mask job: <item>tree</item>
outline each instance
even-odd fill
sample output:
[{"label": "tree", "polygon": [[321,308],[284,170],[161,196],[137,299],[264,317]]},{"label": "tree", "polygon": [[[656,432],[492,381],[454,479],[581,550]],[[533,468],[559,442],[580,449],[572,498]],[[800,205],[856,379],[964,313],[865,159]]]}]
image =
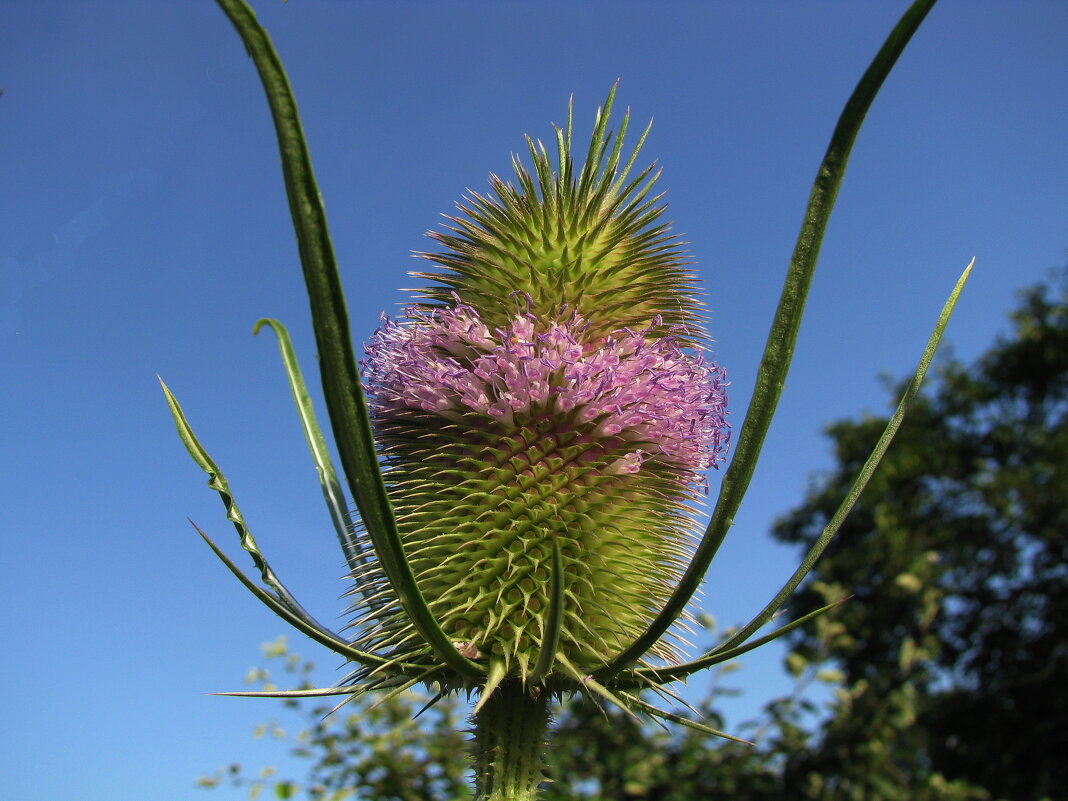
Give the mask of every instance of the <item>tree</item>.
[{"label": "tree", "polygon": [[[262,769],[253,779],[236,762],[198,780],[199,787],[211,788],[226,784],[248,787],[253,799],[269,786],[276,799],[304,797],[316,801],[355,801],[363,798],[378,801],[462,801],[471,797],[469,778],[465,760],[466,746],[462,726],[462,705],[454,698],[445,698],[428,711],[420,722],[414,720],[427,699],[413,691],[405,695],[370,699],[362,697],[332,713],[337,699],[328,698],[311,704],[287,699],[282,704],[298,716],[303,726],[292,748],[292,753],[311,762],[305,781],[276,778],[273,768]],[[315,664],[289,651],[285,636],[261,646],[267,666],[252,669],[245,680],[263,690],[276,690],[274,666],[280,664],[287,685],[306,689],[313,686],[309,679]],[[286,735],[283,729],[273,722],[257,726],[257,734],[271,732],[280,738]]]},{"label": "tree", "polygon": [[[547,801],[685,801],[693,798],[804,801],[1037,801],[1068,796],[1068,528],[1068,268],[1053,281],[1022,292],[1010,336],[1002,337],[973,365],[947,359],[934,386],[917,400],[889,453],[843,528],[789,608],[796,617],[852,592],[853,599],[793,634],[786,667],[799,679],[796,692],[768,703],[762,718],[740,728],[757,746],[743,746],[686,729],[666,731],[586,701],[558,710],[548,769]],[[456,725],[463,711],[453,698],[424,714],[421,732],[410,719],[426,699],[396,697],[372,710],[358,700],[335,718],[321,719],[328,707],[288,704],[304,714],[308,731],[296,752],[313,760],[307,797],[329,801],[345,799],[456,801],[469,797]],[[837,465],[814,484],[803,503],[776,523],[774,534],[782,542],[805,545],[818,536],[886,422],[871,416],[829,425]],[[839,684],[829,714],[815,726],[817,707],[803,690],[815,678]],[[275,646],[274,653],[299,678],[310,666]],[[699,703],[699,712],[714,726],[723,726],[712,696]],[[296,781],[268,781],[279,798],[296,797]],[[266,786],[233,771],[230,781]],[[226,779],[225,772],[201,782],[210,786]],[[252,676],[260,683],[271,680],[263,671]]]},{"label": "tree", "polygon": [[[823,623],[839,625],[827,655],[843,669],[846,686],[815,750],[791,761],[794,782],[825,776],[822,798],[909,798],[923,775],[968,781],[998,798],[1026,801],[1065,796],[1068,791],[1068,548],[1068,270],[1059,276],[1059,287],[1044,284],[1026,291],[1012,316],[1013,330],[971,366],[952,360],[943,366],[936,390],[920,397],[869,487],[814,572],[814,580],[791,607],[798,616],[825,602],[830,587],[844,588],[855,596]],[[830,425],[837,466],[812,489],[804,504],[777,523],[774,536],[786,543],[810,543],[823,527],[886,421],[869,418]],[[816,648],[818,628],[799,631],[793,643],[802,659]]]}]

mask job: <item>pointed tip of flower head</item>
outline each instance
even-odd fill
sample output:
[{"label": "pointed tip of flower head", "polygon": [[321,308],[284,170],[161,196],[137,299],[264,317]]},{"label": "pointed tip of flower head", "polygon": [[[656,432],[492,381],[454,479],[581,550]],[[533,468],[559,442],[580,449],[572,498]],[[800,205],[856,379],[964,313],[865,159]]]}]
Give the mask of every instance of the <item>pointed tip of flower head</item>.
[{"label": "pointed tip of flower head", "polygon": [[617,134],[610,133],[607,127],[619,79],[598,111],[585,163],[576,171],[571,158],[571,118],[570,105],[566,131],[558,131],[555,165],[541,142],[527,136],[532,172],[514,157],[515,185],[490,175],[490,197],[470,192],[458,206],[460,214],[449,218],[449,231],[430,234],[446,250],[435,254],[417,254],[437,264],[437,271],[412,273],[436,283],[419,291],[430,305],[447,304],[451,291],[479,310],[490,326],[502,325],[500,300],[514,290],[525,291],[537,316],[547,316],[566,303],[577,309],[603,334],[620,327],[645,328],[656,314],[663,315],[670,326],[685,326],[688,345],[701,344],[702,330],[697,320],[702,303],[696,299],[696,280],[683,259],[682,244],[660,219],[666,207],[650,192],[660,173],[652,165],[633,178],[628,177],[648,133],[648,126],[625,160],[622,151],[629,109]]}]

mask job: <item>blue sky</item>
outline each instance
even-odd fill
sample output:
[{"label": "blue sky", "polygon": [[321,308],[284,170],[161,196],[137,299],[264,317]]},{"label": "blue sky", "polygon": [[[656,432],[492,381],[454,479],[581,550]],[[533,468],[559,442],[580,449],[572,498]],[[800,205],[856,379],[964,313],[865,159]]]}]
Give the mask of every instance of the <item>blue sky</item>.
[{"label": "blue sky", "polygon": [[[5,797],[20,801],[239,798],[244,792],[193,790],[195,777],[229,762],[288,765],[276,745],[250,740],[252,725],[276,713],[271,702],[208,697],[207,692],[239,688],[262,643],[285,629],[226,573],[192,532],[186,516],[235,547],[218,502],[177,441],[154,375],[163,374],[228,478],[261,544],[297,596],[328,623],[342,610],[341,562],[270,338],[249,335],[256,318],[274,315],[289,325],[307,372],[314,373],[314,345],[266,107],[242,47],[213,2],[9,0],[0,13],[0,410],[4,424],[0,578],[7,652],[0,673],[6,695],[0,761]],[[733,420],[739,425],[808,189],[841,105],[905,4],[901,2],[375,2],[256,2],[291,74],[330,218],[357,340],[371,334],[382,311],[395,311],[424,235],[468,188],[482,190],[490,170],[505,176],[525,133],[546,138],[574,94],[577,136],[587,136],[595,108],[619,77],[618,105],[655,124],[643,154],[663,165],[670,217],[689,246],[706,292],[717,359],[731,371]],[[831,463],[820,429],[829,420],[886,407],[878,376],[908,373],[957,274],[974,255],[978,266],[947,336],[961,358],[977,355],[1003,327],[1016,290],[1063,262],[1068,216],[1067,8],[1054,0],[1021,3],[943,0],[916,36],[869,114],[828,231],[795,363],[750,494],[705,587],[704,606],[726,624],[754,613],[789,575],[797,556],[767,541],[768,523],[800,500],[813,473]],[[749,658],[731,681],[746,693],[731,709],[740,717],[785,688],[775,655]],[[323,664],[323,681],[332,681],[335,658],[295,636],[293,647]]]}]

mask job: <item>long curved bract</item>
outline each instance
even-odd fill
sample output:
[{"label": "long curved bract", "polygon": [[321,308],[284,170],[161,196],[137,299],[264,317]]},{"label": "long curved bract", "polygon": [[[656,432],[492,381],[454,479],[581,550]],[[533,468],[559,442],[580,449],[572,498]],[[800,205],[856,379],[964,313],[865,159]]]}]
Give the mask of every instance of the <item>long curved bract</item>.
[{"label": "long curved bract", "polygon": [[287,329],[279,320],[264,318],[257,321],[253,329],[253,336],[264,326],[269,327],[275,335],[289,386],[300,418],[302,430],[313,459],[330,516],[350,570],[356,571],[365,566],[368,558],[355,534],[355,527],[349,513],[348,502],[344,495],[318,421]]},{"label": "long curved bract", "polygon": [[383,569],[400,603],[436,656],[460,675],[478,679],[484,675],[483,668],[460,654],[438,624],[417,585],[402,544],[377,461],[371,427],[349,331],[348,317],[326,218],[293,94],[282,65],[266,33],[259,25],[251,8],[242,0],[217,0],[242,40],[257,69],[267,97],[278,140],[284,180],[310,303],[326,404],[346,479]]},{"label": "long curved bract", "polygon": [[682,678],[697,671],[726,660],[783,635],[801,623],[836,605],[832,604],[808,615],[749,646],[740,648],[753,634],[770,621],[813,567],[837,532],[859,498],[889,447],[921,385],[932,362],[950,318],[974,265],[974,260],[965,269],[943,307],[933,330],[926,344],[918,365],[896,408],[870,455],[858,473],[849,491],[793,575],[761,612],[732,636],[698,660],[657,671],[646,671],[662,677]]},{"label": "long curved bract", "polygon": [[749,485],[788,373],[805,305],[824,233],[846,169],[851,148],[876,94],[908,42],[936,1],[917,0],[904,14],[868,67],[844,108],[816,176],[760,365],[755,386],[739,435],[731,463],[726,469],[711,520],[690,564],[668,602],[635,642],[594,674],[602,681],[634,663],[669,629],[692,598],[726,536]]}]

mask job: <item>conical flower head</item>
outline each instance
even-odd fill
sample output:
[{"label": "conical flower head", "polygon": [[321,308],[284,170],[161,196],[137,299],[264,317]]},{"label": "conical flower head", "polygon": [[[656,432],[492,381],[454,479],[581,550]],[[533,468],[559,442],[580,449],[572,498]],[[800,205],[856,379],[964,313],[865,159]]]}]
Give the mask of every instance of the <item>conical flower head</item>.
[{"label": "conical flower head", "polygon": [[606,336],[620,328],[648,329],[657,316],[686,342],[697,343],[701,329],[696,314],[702,305],[696,298],[695,276],[688,270],[678,242],[661,218],[666,208],[652,191],[659,174],[652,165],[633,178],[630,173],[649,129],[644,132],[624,163],[623,145],[630,113],[626,113],[618,134],[610,135],[608,126],[615,88],[598,114],[585,162],[576,176],[571,155],[571,109],[565,129],[555,128],[557,167],[543,144],[526,137],[534,172],[533,177],[517,156],[512,158],[517,182],[512,185],[491,174],[492,197],[470,193],[446,232],[428,234],[447,248],[444,252],[423,255],[440,269],[413,274],[437,283],[420,291],[424,297],[440,305],[452,305],[454,295],[478,310],[491,329],[508,323],[512,307],[505,299],[518,292],[525,296],[533,314],[543,319],[560,315],[563,308],[580,311],[594,336]]},{"label": "conical flower head", "polygon": [[[676,241],[658,221],[663,210],[649,195],[648,171],[626,184],[634,153],[621,168],[622,135],[605,136],[611,95],[597,122],[587,161],[576,179],[570,166],[570,126],[558,132],[559,160],[555,171],[543,149],[531,144],[537,183],[516,160],[517,187],[494,180],[496,201],[473,196],[449,234],[438,237],[451,250],[433,257],[446,271],[430,275],[442,285],[424,290],[428,302],[410,308],[401,322],[386,321],[366,347],[364,374],[378,439],[388,462],[385,476],[404,546],[421,591],[443,629],[466,656],[487,661],[490,674],[544,679],[545,649],[581,670],[593,670],[632,642],[667,598],[691,555],[694,526],[690,503],[703,484],[702,471],[722,460],[727,444],[724,372],[691,347],[700,340],[691,276],[683,268]],[[417,661],[427,649],[400,610],[385,604],[363,620],[358,646]],[[653,656],[672,661],[671,643],[662,643]],[[364,584],[379,582],[372,569]]]}]

